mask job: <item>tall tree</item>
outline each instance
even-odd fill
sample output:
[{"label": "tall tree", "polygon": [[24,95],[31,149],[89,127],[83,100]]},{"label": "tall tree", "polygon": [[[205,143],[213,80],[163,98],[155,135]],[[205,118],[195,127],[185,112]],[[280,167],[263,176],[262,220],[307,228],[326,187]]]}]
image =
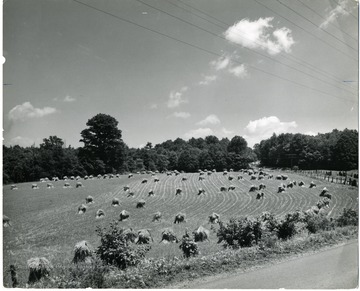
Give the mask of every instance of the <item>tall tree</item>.
[{"label": "tall tree", "polygon": [[100,113],[88,120],[86,124],[88,127],[81,132],[82,139],[79,141],[84,143],[84,157],[93,160],[101,160],[105,165],[105,171],[109,172],[113,172],[121,170],[124,160],[124,144],[121,138],[121,131],[118,127],[118,121],[113,117],[109,115]]},{"label": "tall tree", "polygon": [[239,136],[234,136],[229,143],[227,148],[228,152],[232,152],[236,154],[240,154],[244,152],[247,148],[247,143],[245,139],[243,137]]}]

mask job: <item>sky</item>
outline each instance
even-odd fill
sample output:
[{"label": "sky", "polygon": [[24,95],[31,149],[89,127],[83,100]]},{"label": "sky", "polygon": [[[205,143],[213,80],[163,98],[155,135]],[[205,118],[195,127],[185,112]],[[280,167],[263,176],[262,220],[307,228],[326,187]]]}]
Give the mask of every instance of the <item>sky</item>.
[{"label": "sky", "polygon": [[244,136],[250,147],[275,133],[301,133],[313,135],[339,129],[358,129],[358,3],[352,0],[158,0],[7,0],[3,5],[3,54],[5,61],[3,68],[3,141],[4,145],[38,146],[44,138],[55,135],[63,139],[67,146],[77,147],[82,146],[80,134],[89,119],[99,113],[109,114],[118,120],[124,142],[130,147],[142,147],[148,142],[155,144],[179,137],[186,140],[211,135],[230,138],[236,135]]}]

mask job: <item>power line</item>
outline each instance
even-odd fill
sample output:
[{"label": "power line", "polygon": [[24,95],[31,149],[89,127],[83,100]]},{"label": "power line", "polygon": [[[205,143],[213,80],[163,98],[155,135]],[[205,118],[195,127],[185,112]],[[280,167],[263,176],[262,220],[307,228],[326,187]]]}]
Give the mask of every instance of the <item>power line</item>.
[{"label": "power line", "polygon": [[254,1],[260,5],[271,11],[275,14],[291,23],[300,29],[307,33],[311,35],[316,39],[324,43],[331,48],[354,60],[357,61],[357,59],[347,54],[341,50],[334,46],[324,40],[320,38],[314,34],[306,30],[302,27],[294,22],[283,16],[274,10],[268,7],[262,3],[257,0],[252,0]]},{"label": "power line", "polygon": [[[77,0],[72,0],[79,4],[87,7],[119,20],[129,23],[146,30],[173,40],[192,47],[218,57],[222,57],[222,54],[217,53],[193,44],[187,42],[168,35],[147,27],[134,22],[116,15],[98,8],[88,4],[82,2]],[[303,84],[297,82],[283,77],[266,71],[255,67],[251,67],[254,69],[261,72],[272,76],[278,79],[292,83],[302,87],[316,91],[321,93],[335,98],[344,100],[352,103],[357,102],[345,98],[333,95],[321,90],[307,86]],[[235,63],[242,64],[236,60],[233,60]]]},{"label": "power line", "polygon": [[[295,67],[286,64],[273,58],[266,55],[253,50],[246,47],[243,47],[247,50],[251,52],[261,56],[269,59],[275,62],[290,68],[294,70],[310,77],[318,80],[329,85],[339,89],[348,91],[350,93],[355,95],[356,94],[347,89],[339,87],[318,77],[305,72]],[[227,41],[227,39],[226,38],[201,27],[185,20],[168,12],[161,9],[153,6],[141,0],[135,0],[138,2],[151,8],[161,12],[180,21],[210,34],[214,36],[223,40]],[[252,66],[250,67],[257,68],[253,66]]]},{"label": "power line", "polygon": [[321,28],[316,24],[296,11],[292,8],[286,4],[283,3],[279,0],[275,0],[279,3],[293,12],[309,22],[327,34],[331,36],[336,39],[342,43],[346,46],[355,51],[356,53],[357,51],[357,49],[347,44],[341,40],[341,39],[325,30]]},{"label": "power line", "polygon": [[[304,3],[300,0],[298,0],[302,5],[306,7],[321,18],[325,20],[328,20],[320,14],[315,10],[311,8],[311,7]],[[329,23],[329,24],[337,29],[342,33],[347,35],[355,41],[358,42],[358,40],[346,32],[342,30],[338,27],[335,25],[331,23]]]},{"label": "power line", "polygon": [[[305,67],[304,63],[305,64],[309,67],[316,71],[320,74],[327,78],[333,79],[334,80],[338,82],[342,85],[344,85],[341,80],[323,70],[308,63],[304,60],[298,58],[294,56],[289,56],[282,52],[280,52],[280,56],[281,55],[285,58],[290,60],[300,65]],[[207,14],[201,10],[194,7],[179,0],[178,1],[187,6],[192,8],[192,9],[196,10],[205,15],[217,21],[217,22],[224,23],[226,26],[215,23],[193,12],[192,11],[171,2],[167,0],[167,3],[179,8],[208,22],[223,29],[227,29],[230,25],[230,24],[224,22],[208,14]],[[262,44],[256,41],[253,42],[255,43],[264,48],[266,47]],[[344,88],[342,88],[335,86],[338,88],[346,90],[351,93],[354,94],[354,93]],[[279,62],[267,56],[266,56],[264,56],[276,62]],[[240,33],[236,32],[237,35],[242,35],[245,33]],[[294,68],[290,66],[282,63],[280,64],[282,64],[289,67]],[[253,51],[250,49],[248,49],[255,53],[257,53],[257,52]],[[263,56],[262,54],[258,53],[259,54]]]},{"label": "power line", "polygon": [[358,17],[354,15],[349,11],[343,7],[337,2],[334,0],[332,0],[334,4],[335,3],[338,7],[339,6],[345,11],[351,15],[356,21],[358,21]]}]

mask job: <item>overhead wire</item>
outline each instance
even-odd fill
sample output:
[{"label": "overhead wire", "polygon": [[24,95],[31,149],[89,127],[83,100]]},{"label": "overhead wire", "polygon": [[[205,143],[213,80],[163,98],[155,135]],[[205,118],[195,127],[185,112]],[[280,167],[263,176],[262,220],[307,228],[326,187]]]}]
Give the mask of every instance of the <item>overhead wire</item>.
[{"label": "overhead wire", "polygon": [[298,12],[288,5],[284,3],[279,0],[275,0],[279,3],[285,7],[290,10],[294,13],[307,21],[327,34],[336,39],[349,48],[357,52],[357,49],[353,47],[346,43],[342,40],[336,36],[330,33],[324,29],[318,26],[317,24],[310,20],[306,17],[302,15],[302,14]]},{"label": "overhead wire", "polygon": [[[321,18],[325,20],[327,19],[319,13],[314,9],[300,0],[298,0],[302,5],[306,7]],[[342,33],[346,35],[355,41],[358,42],[358,39],[355,38],[349,34],[345,31],[344,31],[337,26],[331,23],[328,24],[331,25],[331,26],[336,28],[337,29]]]},{"label": "overhead wire", "polygon": [[338,6],[339,6],[350,15],[357,21],[358,21],[358,17],[353,14],[349,11],[343,7],[337,2],[334,0],[331,1],[336,4]]},{"label": "overhead wire", "polygon": [[[312,70],[316,71],[323,76],[327,78],[329,78],[337,82],[340,84],[345,86],[341,80],[335,76],[317,67],[312,65],[304,60],[296,57],[294,56],[288,55],[280,51],[280,55],[289,60],[298,64],[299,65],[306,67],[307,66],[311,68]],[[226,24],[224,25],[220,25],[200,15],[195,13],[190,10],[171,2],[167,0],[167,3],[179,8],[208,22],[223,29],[226,29],[231,25],[227,23],[206,13],[199,9],[183,2],[179,0],[176,2],[180,2],[186,6],[187,6],[217,21],[218,22]],[[263,44],[256,41],[250,40],[262,47],[265,48]],[[240,36],[245,34],[247,33],[242,33],[236,32],[236,34]],[[266,56],[265,57],[272,59],[273,61],[277,61],[276,60],[270,57]],[[346,90],[354,94],[354,93],[344,88],[340,88]],[[288,66],[288,65],[281,63],[282,64]],[[263,56],[265,55],[260,54]]]},{"label": "overhead wire", "polygon": [[[329,82],[301,70],[295,67],[291,66],[273,58],[261,53],[249,48],[245,47],[242,47],[250,52],[259,55],[263,57],[271,60],[282,65],[290,68],[296,71],[327,84],[336,88],[347,91],[350,93],[355,95],[356,94],[352,92],[346,88],[339,87]],[[226,38],[201,27],[183,19],[159,8],[155,7],[152,5],[141,0],[135,0],[138,2],[151,8],[163,13],[180,21],[210,34],[214,36],[223,40],[227,41],[227,39]],[[254,68],[258,68],[257,67],[249,65]],[[240,46],[237,43],[236,46]]]},{"label": "overhead wire", "polygon": [[[221,57],[224,55],[209,50],[182,40],[176,38],[167,34],[158,31],[137,23],[119,16],[101,9],[96,7],[77,0],[72,0],[79,4],[114,18],[133,25],[154,33],[170,39],[175,41],[189,46],[216,56]],[[281,76],[271,73],[259,68],[254,67],[252,68],[263,73],[274,77],[278,79],[292,83],[304,88],[316,91],[326,95],[352,103],[356,103],[357,101],[352,100],[338,96],[333,95],[321,90],[314,88],[308,86],[303,84]],[[233,60],[234,63],[243,64],[235,60]]]},{"label": "overhead wire", "polygon": [[350,55],[344,52],[333,45],[324,40],[320,38],[316,35],[306,30],[301,26],[292,21],[291,20],[272,9],[262,3],[257,0],[252,0],[254,1],[260,5],[264,7],[275,14],[291,23],[303,31],[311,35],[317,40],[322,42],[328,46],[329,47],[352,59],[356,61],[358,61],[357,59]]}]

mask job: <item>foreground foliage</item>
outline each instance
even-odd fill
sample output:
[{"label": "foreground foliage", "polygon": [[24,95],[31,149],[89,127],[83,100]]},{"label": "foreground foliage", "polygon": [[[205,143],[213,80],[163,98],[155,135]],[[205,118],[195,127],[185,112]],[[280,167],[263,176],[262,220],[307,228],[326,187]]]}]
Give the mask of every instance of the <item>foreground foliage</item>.
[{"label": "foreground foliage", "polygon": [[305,235],[297,235],[295,239],[291,239],[284,241],[278,240],[272,247],[264,248],[262,244],[253,247],[234,249],[227,249],[209,256],[193,257],[186,259],[173,258],[151,259],[144,259],[137,265],[123,270],[110,266],[105,265],[99,260],[90,264],[81,264],[71,267],[62,275],[53,277],[51,280],[45,280],[30,286],[34,288],[154,288],[163,288],[172,284],[185,280],[189,280],[209,275],[213,275],[238,269],[245,271],[255,266],[265,264],[287,258],[287,257],[311,251],[315,251],[325,247],[335,245],[357,237],[357,228],[353,226],[348,226],[328,231],[321,231],[315,234]]},{"label": "foreground foliage", "polygon": [[145,257],[146,253],[150,250],[150,246],[139,245],[135,245],[132,238],[126,230],[120,227],[117,221],[111,223],[109,229],[102,228],[98,227],[96,231],[99,236],[100,236],[101,242],[96,252],[100,259],[106,264],[112,265],[117,267],[121,269],[125,269],[129,266],[135,266]]}]

